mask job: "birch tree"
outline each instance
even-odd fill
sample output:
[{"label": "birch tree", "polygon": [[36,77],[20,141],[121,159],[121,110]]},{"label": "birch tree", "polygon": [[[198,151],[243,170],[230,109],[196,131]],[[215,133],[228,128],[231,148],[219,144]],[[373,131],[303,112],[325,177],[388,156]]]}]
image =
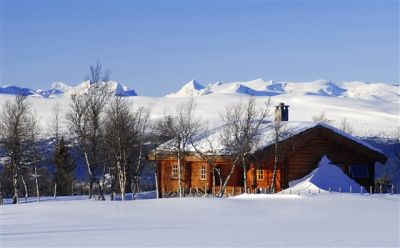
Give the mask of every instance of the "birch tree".
[{"label": "birch tree", "polygon": [[249,165],[252,160],[252,154],[258,147],[261,128],[262,124],[266,122],[269,115],[270,101],[266,102],[262,108],[257,108],[254,96],[249,98],[246,103],[240,102],[239,103],[227,106],[225,112],[220,116],[225,124],[223,131],[220,138],[227,152],[232,158],[232,167],[229,176],[232,175],[234,169],[238,163],[242,166],[243,172],[243,185],[246,193],[248,191],[247,182],[247,170]]},{"label": "birch tree", "polygon": [[276,189],[276,180],[278,165],[280,158],[280,151],[279,142],[283,140],[286,137],[290,135],[291,131],[290,129],[285,127],[280,120],[276,120],[272,127],[274,132],[273,131],[274,149],[274,158],[273,171],[270,186],[271,193],[275,193]]},{"label": "birch tree", "polygon": [[181,104],[177,106],[175,116],[168,115],[164,116],[162,120],[159,120],[157,127],[160,130],[156,131],[164,136],[172,138],[171,139],[166,146],[163,147],[163,149],[167,150],[175,157],[177,161],[178,175],[178,193],[179,197],[184,197],[184,192],[182,182],[182,176],[184,161],[188,151],[187,149],[191,139],[199,133],[199,125],[200,121],[194,117],[195,104],[193,98],[187,102]]},{"label": "birch tree", "polygon": [[86,93],[79,95],[75,94],[71,95],[71,100],[70,111],[67,113],[66,118],[70,132],[76,140],[83,155],[89,176],[89,198],[92,198],[94,185],[96,186],[99,194],[98,199],[105,200],[103,192],[103,186],[100,182],[99,178],[97,174],[97,170],[100,166],[101,161],[99,151],[101,147],[101,142],[103,142],[103,127],[105,119],[105,108],[111,96],[111,92],[107,83],[109,79],[110,72],[103,72],[101,64],[97,61],[96,65],[90,67],[90,86]]},{"label": "birch tree", "polygon": [[[19,197],[18,182],[20,178],[22,168],[24,165],[24,158],[28,149],[27,142],[29,138],[30,108],[29,104],[27,102],[26,96],[16,95],[13,101],[6,101],[3,106],[2,112],[0,118],[0,126],[1,144],[5,152],[6,158],[7,156],[6,166],[10,166],[12,171],[12,181],[14,192],[12,203],[15,204],[19,203],[18,199]],[[27,189],[25,181],[24,179],[25,188],[25,196],[27,193]]]},{"label": "birch tree", "polygon": [[134,194],[139,183],[139,177],[144,157],[144,153],[143,149],[147,134],[147,127],[149,115],[149,111],[143,107],[140,107],[133,109],[130,103],[125,98],[117,96],[113,98],[110,105],[107,110],[107,120],[105,125],[106,139],[110,161],[114,164],[113,168],[115,169],[118,179],[122,200],[125,201],[125,196],[127,185],[129,175],[130,177],[132,194]]},{"label": "birch tree", "polygon": [[55,165],[55,172],[53,176],[54,182],[54,194],[53,192],[54,199],[56,199],[58,190],[57,189],[59,176],[57,175],[58,165],[56,159],[59,147],[59,140],[61,129],[61,118],[62,118],[60,110],[60,105],[58,101],[53,107],[52,110],[52,116],[51,120],[49,124],[50,134],[51,136],[54,140],[54,156],[53,161]]},{"label": "birch tree", "polygon": [[40,194],[39,183],[38,181],[40,176],[38,173],[38,168],[43,160],[43,156],[41,155],[40,148],[40,136],[41,130],[37,120],[36,114],[30,116],[29,120],[28,135],[28,160],[26,163],[27,165],[28,163],[33,171],[32,177],[33,177],[35,182],[36,196],[38,203],[40,200]]},{"label": "birch tree", "polygon": [[133,114],[134,118],[133,127],[133,134],[135,139],[135,143],[134,143],[132,155],[134,156],[132,161],[133,161],[131,168],[131,183],[132,199],[134,199],[134,194],[138,191],[140,191],[140,177],[145,160],[145,144],[149,139],[149,132],[148,128],[150,112],[149,110],[143,107],[140,107],[135,110]]}]

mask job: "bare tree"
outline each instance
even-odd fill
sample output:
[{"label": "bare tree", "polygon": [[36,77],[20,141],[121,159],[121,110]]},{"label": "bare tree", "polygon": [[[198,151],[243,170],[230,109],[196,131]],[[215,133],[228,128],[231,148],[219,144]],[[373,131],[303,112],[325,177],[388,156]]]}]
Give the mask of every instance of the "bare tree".
[{"label": "bare tree", "polygon": [[190,144],[190,140],[199,133],[200,123],[201,122],[194,117],[195,104],[193,98],[187,102],[181,104],[176,108],[176,112],[175,116],[167,115],[161,120],[159,122],[157,126],[158,130],[157,132],[162,134],[162,136],[169,137],[172,139],[161,149],[167,150],[176,157],[177,161],[178,175],[178,191],[179,197],[183,197],[184,195],[182,183],[182,175],[184,163],[185,158],[188,152],[188,145]]},{"label": "bare tree", "polygon": [[339,129],[346,133],[351,134],[352,134],[354,130],[353,129],[348,120],[345,116],[340,123]]},{"label": "bare tree", "polygon": [[133,149],[133,163],[131,169],[131,183],[132,199],[134,199],[134,195],[138,190],[140,193],[140,177],[142,170],[145,158],[144,153],[145,143],[149,140],[150,136],[148,128],[148,123],[149,121],[150,111],[144,107],[140,107],[135,110],[133,114],[134,118],[133,132],[135,139],[135,143]]},{"label": "bare tree", "polygon": [[[190,141],[191,146],[194,148],[195,152],[205,160],[206,160],[208,165],[210,165],[212,174],[212,192],[213,196],[223,197],[226,186],[234,170],[234,166],[232,167],[228,176],[224,180],[221,169],[217,165],[217,159],[221,151],[215,147],[215,144],[219,142],[219,138],[212,134],[217,130],[211,130],[205,125],[201,125],[203,126],[199,129],[201,133],[197,136],[192,138]],[[216,174],[218,177],[220,188],[218,194],[215,190],[216,186],[216,179],[217,181]],[[197,144],[197,140],[205,141],[205,144]],[[198,146],[199,145],[203,146],[201,150]],[[237,163],[233,163],[234,165]]]},{"label": "bare tree", "polygon": [[30,164],[33,171],[32,177],[33,177],[35,182],[36,192],[37,201],[39,202],[40,200],[40,196],[39,183],[38,181],[40,176],[38,173],[38,168],[43,158],[43,157],[40,152],[40,137],[41,129],[38,123],[37,119],[36,114],[34,114],[30,116],[29,121],[29,125],[28,130],[29,128],[28,145],[28,160],[25,164]]},{"label": "bare tree", "polygon": [[101,142],[103,142],[103,132],[102,130],[105,119],[104,112],[105,112],[105,108],[111,96],[111,92],[107,83],[109,79],[110,72],[102,72],[100,63],[97,61],[96,66],[90,66],[90,86],[85,94],[79,95],[75,94],[71,96],[71,100],[70,111],[67,113],[66,118],[70,132],[76,139],[85,161],[90,179],[89,180],[89,198],[91,198],[93,193],[93,185],[96,185],[99,193],[99,199],[105,200],[103,193],[103,185],[101,184],[96,172],[100,165],[100,156],[99,151],[101,147]]},{"label": "bare tree", "polygon": [[[53,114],[50,124],[49,122],[50,131],[50,135],[55,138],[54,139],[54,153],[56,154],[58,148],[60,135],[61,124],[61,120],[60,105],[58,101],[55,106],[54,104],[52,110],[52,114]],[[54,177],[54,199],[56,199],[57,195],[57,190],[58,182],[57,180],[59,177],[58,178],[55,172]],[[54,166],[57,167],[57,165]]]},{"label": "bare tree", "polygon": [[[231,155],[232,159],[232,167],[233,169],[239,163],[241,164],[243,171],[243,185],[246,193],[248,191],[247,182],[247,169],[252,160],[252,155],[258,147],[261,128],[261,125],[267,121],[269,114],[270,101],[266,102],[264,108],[257,108],[256,106],[255,97],[250,97],[246,104],[240,103],[228,106],[225,111],[225,112],[221,117],[225,124],[224,129],[221,135],[221,141],[225,148],[227,153]],[[233,172],[232,168],[229,177]]]},{"label": "bare tree", "polygon": [[274,132],[273,131],[274,147],[274,159],[273,172],[270,187],[271,193],[275,193],[276,189],[276,178],[278,166],[278,164],[280,157],[279,142],[289,135],[290,135],[291,131],[290,129],[284,126],[280,120],[276,120],[272,127]]},{"label": "bare tree", "polygon": [[[18,180],[20,176],[22,167],[24,166],[24,158],[28,149],[28,145],[30,121],[30,107],[26,100],[26,96],[16,95],[13,102],[7,101],[4,103],[2,112],[0,118],[0,126],[1,144],[5,151],[7,159],[6,166],[11,166],[13,177],[12,183],[13,182],[14,193],[13,198],[13,204],[18,203],[19,192],[18,189]],[[25,185],[26,195],[27,193],[27,189]]]},{"label": "bare tree", "polygon": [[[118,178],[119,186],[121,193],[121,197],[124,202],[125,198],[125,194],[128,174],[131,168],[132,173],[131,184],[138,185],[138,172],[139,174],[143,158],[143,147],[149,113],[142,106],[135,110],[132,110],[131,106],[127,100],[121,97],[115,97],[107,110],[107,115],[108,117],[105,125],[106,135],[106,141],[108,144],[108,150],[110,154],[110,159],[115,166]],[[136,186],[133,186],[133,195]]]},{"label": "bare tree", "polygon": [[333,121],[333,120],[328,119],[328,117],[327,117],[325,112],[320,113],[322,114],[312,116],[312,119],[315,123],[320,124],[332,125]]}]

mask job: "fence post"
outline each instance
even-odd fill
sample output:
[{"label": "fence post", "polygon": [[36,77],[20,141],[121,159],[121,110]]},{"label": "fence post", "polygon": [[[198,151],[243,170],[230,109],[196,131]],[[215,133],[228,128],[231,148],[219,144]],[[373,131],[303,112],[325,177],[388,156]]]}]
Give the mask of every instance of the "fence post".
[{"label": "fence post", "polygon": [[374,187],[370,186],[370,194],[373,194],[373,188]]},{"label": "fence post", "polygon": [[300,195],[300,190],[298,190],[298,195]]},{"label": "fence post", "polygon": [[352,186],[350,186],[350,191],[349,191],[351,195],[352,191]]},{"label": "fence post", "polygon": [[331,187],[329,187],[329,193],[331,193]]},{"label": "fence post", "polygon": [[339,193],[341,193],[341,187],[339,187]]},{"label": "fence post", "polygon": [[393,196],[394,192],[394,184],[392,184],[391,187],[391,193]]},{"label": "fence post", "polygon": [[381,183],[380,188],[380,194],[384,193],[383,192],[383,187]]},{"label": "fence post", "polygon": [[321,193],[321,189],[319,187],[318,189],[318,193],[320,194]]},{"label": "fence post", "polygon": [[291,187],[289,190],[289,194],[291,194]]},{"label": "fence post", "polygon": [[309,188],[308,192],[309,196],[311,194],[311,190]]},{"label": "fence post", "polygon": [[363,192],[363,186],[360,186],[360,193],[362,196]]}]

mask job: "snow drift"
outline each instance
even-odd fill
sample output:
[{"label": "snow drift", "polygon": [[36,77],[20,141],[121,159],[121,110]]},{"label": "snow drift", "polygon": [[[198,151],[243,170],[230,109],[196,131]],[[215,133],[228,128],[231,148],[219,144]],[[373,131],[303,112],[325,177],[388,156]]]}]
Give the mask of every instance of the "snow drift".
[{"label": "snow drift", "polygon": [[353,193],[360,193],[362,188],[363,192],[367,192],[364,187],[360,186],[359,184],[349,177],[338,167],[333,164],[327,157],[328,156],[323,156],[318,164],[317,168],[303,178],[293,181],[289,182],[290,189],[285,189],[283,193],[290,193],[290,190],[294,194],[298,192],[303,193],[308,193],[309,191],[312,193],[316,193],[320,191],[329,191],[329,187],[333,191],[349,192],[351,187]]}]

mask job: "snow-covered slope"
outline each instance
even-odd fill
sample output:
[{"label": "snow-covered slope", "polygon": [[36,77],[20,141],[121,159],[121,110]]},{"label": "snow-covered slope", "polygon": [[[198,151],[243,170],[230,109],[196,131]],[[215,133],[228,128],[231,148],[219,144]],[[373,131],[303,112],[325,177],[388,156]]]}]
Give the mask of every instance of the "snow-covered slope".
[{"label": "snow-covered slope", "polygon": [[[261,79],[245,82],[218,83],[210,84],[205,87],[193,80],[187,84],[180,90],[176,93],[167,95],[167,97],[178,97],[199,96],[213,94],[242,94],[256,96],[274,96],[279,95],[296,96],[307,95],[326,96],[348,98],[352,99],[373,100],[377,100],[387,102],[399,102],[400,93],[398,85],[394,85],[381,83],[374,83],[355,81],[335,82],[327,80],[317,80],[309,82],[283,82],[265,81]],[[192,82],[196,82],[196,87],[192,86]]]},{"label": "snow-covered slope", "polygon": [[195,96],[199,96],[204,94],[204,91],[205,87],[203,86],[195,80],[192,80],[187,83],[177,92],[166,96],[167,97],[180,97]]},{"label": "snow-covered slope", "polygon": [[[91,86],[89,81],[85,81],[74,87],[61,82],[54,82],[49,89],[42,89],[34,90],[26,88],[15,86],[0,86],[0,94],[18,94],[30,96],[41,97],[45,98],[66,97],[70,97],[71,94],[80,94],[88,90]],[[137,93],[133,90],[129,89],[128,87],[115,81],[111,81],[107,83],[109,86],[111,91],[117,96],[137,96]]]}]

